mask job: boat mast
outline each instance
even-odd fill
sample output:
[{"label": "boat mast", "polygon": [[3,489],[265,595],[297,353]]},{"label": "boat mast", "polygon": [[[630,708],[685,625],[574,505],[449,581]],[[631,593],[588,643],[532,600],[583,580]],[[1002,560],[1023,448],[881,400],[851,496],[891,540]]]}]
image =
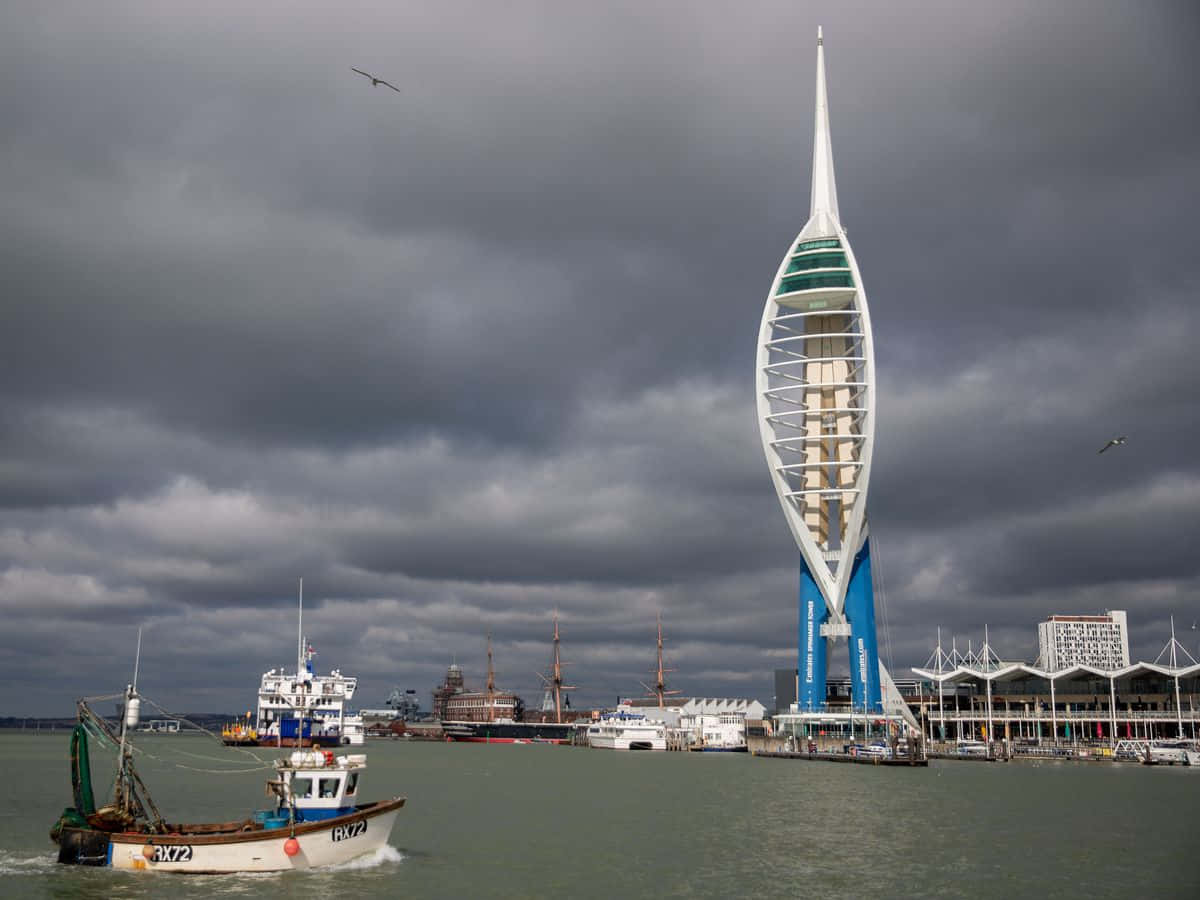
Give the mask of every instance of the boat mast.
[{"label": "boat mast", "polygon": [[562,670],[562,664],[560,656],[560,641],[557,610],[554,615],[553,662],[552,680],[554,693],[555,711],[555,720],[557,724],[562,724],[562,711],[561,700],[563,692],[573,690],[574,686],[568,686],[563,683]]},{"label": "boat mast", "polygon": [[135,704],[137,677],[140,664],[140,647],[142,630],[139,626],[138,631],[134,671],[132,683],[127,685],[124,694],[124,702],[122,706],[122,717],[118,758],[118,774],[117,778],[115,804],[122,812],[130,813],[132,787],[128,770],[130,753],[127,743],[127,734],[130,727],[136,723],[141,701]]},{"label": "boat mast", "polygon": [[674,670],[664,668],[663,653],[664,643],[661,618],[661,611],[657,616],[657,657],[656,680],[653,692],[657,698],[659,709],[664,708],[664,700],[666,696],[678,694],[679,690],[670,690],[666,689],[665,674]]},{"label": "boat mast", "polygon": [[302,623],[303,621],[303,577],[299,578],[299,599],[298,622],[298,643],[297,680],[299,681],[304,664],[304,647]]},{"label": "boat mast", "polygon": [[489,723],[494,720],[494,698],[495,686],[491,634],[489,630],[487,637],[487,651],[488,665],[486,695],[488,718]]}]

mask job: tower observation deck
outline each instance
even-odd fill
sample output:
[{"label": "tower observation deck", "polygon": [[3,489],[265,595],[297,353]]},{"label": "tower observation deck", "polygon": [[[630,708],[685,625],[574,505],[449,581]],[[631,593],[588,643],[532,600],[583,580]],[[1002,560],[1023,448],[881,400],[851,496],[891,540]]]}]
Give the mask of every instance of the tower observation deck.
[{"label": "tower observation deck", "polygon": [[815,119],[810,216],[780,263],[765,303],[757,347],[756,396],[762,446],[787,523],[800,550],[798,712],[816,714],[826,709],[827,644],[847,638],[853,708],[861,712],[904,715],[908,710],[878,657],[867,509],[867,497],[874,444],[876,388],[872,332],[866,294],[858,264],[840,220],[830,134],[822,32],[818,29]]}]

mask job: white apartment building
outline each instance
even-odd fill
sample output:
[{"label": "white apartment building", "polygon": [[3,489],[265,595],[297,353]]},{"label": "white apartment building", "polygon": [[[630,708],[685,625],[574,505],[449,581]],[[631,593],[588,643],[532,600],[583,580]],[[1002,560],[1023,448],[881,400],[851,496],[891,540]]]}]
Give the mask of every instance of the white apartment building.
[{"label": "white apartment building", "polygon": [[1051,672],[1077,665],[1087,665],[1106,670],[1113,670],[1128,666],[1130,661],[1125,611],[1112,610],[1102,615],[1085,616],[1053,615],[1038,625],[1040,662],[1043,669]]}]

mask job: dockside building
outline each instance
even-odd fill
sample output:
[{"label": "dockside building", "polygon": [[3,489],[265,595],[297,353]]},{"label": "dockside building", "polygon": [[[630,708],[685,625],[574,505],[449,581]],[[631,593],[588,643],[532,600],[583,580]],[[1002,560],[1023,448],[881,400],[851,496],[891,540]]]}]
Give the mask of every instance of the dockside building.
[{"label": "dockside building", "polygon": [[1071,666],[1084,665],[1106,670],[1124,668],[1130,664],[1126,612],[1114,610],[1101,615],[1053,615],[1038,625],[1039,653],[1042,666],[1049,671],[1057,671]]}]

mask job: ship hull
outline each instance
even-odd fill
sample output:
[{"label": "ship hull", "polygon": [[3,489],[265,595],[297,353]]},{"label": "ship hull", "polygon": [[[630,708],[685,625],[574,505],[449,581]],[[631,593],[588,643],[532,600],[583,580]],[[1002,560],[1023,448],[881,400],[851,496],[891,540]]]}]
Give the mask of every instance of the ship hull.
[{"label": "ship hull", "polygon": [[458,742],[500,744],[529,744],[536,743],[569,744],[571,740],[571,725],[548,723],[507,723],[443,722],[443,731],[448,741]]},{"label": "ship hull", "polygon": [[290,827],[217,834],[185,833],[163,835],[113,834],[110,838],[106,864],[117,869],[204,874],[285,871],[335,865],[377,851],[386,844],[405,799],[395,799],[361,807],[353,813],[317,822],[297,825],[293,831],[300,850],[291,857],[285,851],[285,844],[294,835]]},{"label": "ship hull", "polygon": [[305,737],[298,739],[294,737],[286,737],[282,738],[270,737],[261,738],[253,744],[261,747],[308,748],[330,748],[339,746],[344,743],[338,735],[319,735],[315,737]]}]

